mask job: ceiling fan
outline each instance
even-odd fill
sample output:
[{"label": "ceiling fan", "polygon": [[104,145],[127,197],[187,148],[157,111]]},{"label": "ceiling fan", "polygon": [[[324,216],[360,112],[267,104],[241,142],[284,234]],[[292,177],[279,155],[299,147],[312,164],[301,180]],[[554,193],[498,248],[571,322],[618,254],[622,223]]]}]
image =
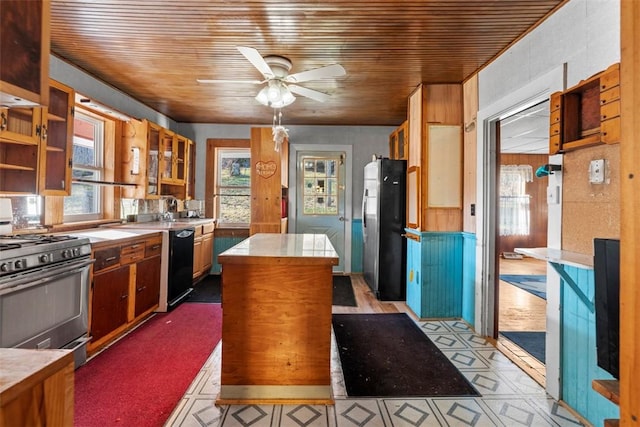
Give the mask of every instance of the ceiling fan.
[{"label": "ceiling fan", "polygon": [[335,64],[293,74],[289,74],[292,64],[289,59],[278,55],[271,55],[262,57],[256,49],[250,47],[238,46],[237,48],[240,52],[263,76],[264,80],[224,80],[196,79],[200,83],[244,83],[257,85],[267,83],[265,87],[261,89],[256,98],[261,104],[275,108],[281,108],[290,104],[295,101],[294,93],[323,103],[330,98],[328,94],[297,85],[297,83],[343,76],[347,73],[341,65]]}]

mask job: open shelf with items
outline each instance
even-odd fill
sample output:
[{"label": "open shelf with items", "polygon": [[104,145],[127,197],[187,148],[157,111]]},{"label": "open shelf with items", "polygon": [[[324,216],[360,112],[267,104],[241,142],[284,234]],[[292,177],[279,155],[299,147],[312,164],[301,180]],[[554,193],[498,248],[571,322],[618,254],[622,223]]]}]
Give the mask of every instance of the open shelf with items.
[{"label": "open shelf with items", "polygon": [[612,65],[604,71],[597,74],[573,87],[561,92],[556,92],[550,96],[550,153],[554,154],[603,143],[610,144],[618,143],[620,139],[620,110],[619,63]]}]

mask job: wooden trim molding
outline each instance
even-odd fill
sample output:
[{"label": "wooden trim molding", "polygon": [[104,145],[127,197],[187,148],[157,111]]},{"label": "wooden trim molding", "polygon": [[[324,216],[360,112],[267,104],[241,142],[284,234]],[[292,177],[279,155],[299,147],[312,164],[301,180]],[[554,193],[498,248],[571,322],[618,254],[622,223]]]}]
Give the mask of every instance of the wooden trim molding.
[{"label": "wooden trim molding", "polygon": [[637,264],[640,257],[640,214],[640,128],[640,122],[636,119],[640,114],[640,81],[636,78],[640,73],[640,3],[635,0],[621,0],[621,144],[621,256],[620,289],[621,312],[620,319],[620,421],[622,426],[640,426],[640,348],[640,341],[636,340],[640,333],[640,317],[637,313],[637,308],[640,304],[640,291],[637,285],[640,281],[640,269]]}]

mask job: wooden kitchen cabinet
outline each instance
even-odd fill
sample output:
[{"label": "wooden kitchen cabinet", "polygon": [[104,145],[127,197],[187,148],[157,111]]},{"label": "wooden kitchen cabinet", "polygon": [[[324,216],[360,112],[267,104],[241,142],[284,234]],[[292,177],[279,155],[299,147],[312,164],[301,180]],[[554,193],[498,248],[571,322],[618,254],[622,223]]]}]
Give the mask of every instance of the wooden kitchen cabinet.
[{"label": "wooden kitchen cabinet", "polygon": [[50,0],[2,0],[0,10],[0,77],[0,105],[12,107],[20,106],[25,107],[46,106],[49,102],[49,93],[48,89],[49,75],[50,33]]},{"label": "wooden kitchen cabinet", "polygon": [[40,173],[39,194],[46,195],[68,196],[71,191],[73,144],[73,121],[75,94],[74,89],[51,79],[49,87],[49,107],[43,110],[43,133],[40,145]]},{"label": "wooden kitchen cabinet", "polygon": [[92,338],[87,347],[88,354],[92,354],[121,335],[153,312],[159,306],[162,236],[159,232],[148,236],[113,242],[108,241],[93,245],[93,256],[96,260],[93,267],[90,297],[89,334]]},{"label": "wooden kitchen cabinet", "polygon": [[92,339],[91,343],[95,343],[99,342],[113,332],[125,327],[127,323],[127,317],[129,301],[129,287],[130,267],[127,265],[115,269],[104,272],[94,272],[91,294],[91,306],[90,335]]},{"label": "wooden kitchen cabinet", "polygon": [[186,175],[189,168],[188,156],[189,140],[147,120],[139,120],[133,119],[124,124],[122,156],[122,172],[121,181],[128,184],[135,184],[137,187],[127,187],[123,189],[123,197],[127,198],[150,199],[156,199],[163,195],[170,195],[183,200],[187,193],[186,184]]},{"label": "wooden kitchen cabinet", "polygon": [[69,195],[71,184],[72,162],[73,122],[74,90],[53,80],[49,83],[50,103],[49,108],[0,108],[0,189],[0,193],[56,195]]},{"label": "wooden kitchen cabinet", "polygon": [[407,121],[405,121],[389,135],[389,158],[391,159],[406,160],[407,156]]},{"label": "wooden kitchen cabinet", "polygon": [[158,306],[160,289],[161,258],[159,255],[140,261],[137,265],[136,283],[135,306],[135,312],[134,316],[137,318],[146,312]]},{"label": "wooden kitchen cabinet", "polygon": [[121,181],[128,184],[136,184],[135,188],[129,186],[122,188],[123,198],[152,199],[159,198],[159,184],[160,162],[159,158],[160,148],[160,135],[162,128],[146,120],[132,119],[124,124],[122,143],[122,172]]},{"label": "wooden kitchen cabinet", "polygon": [[208,275],[211,269],[212,264],[214,237],[214,223],[212,222],[209,224],[199,225],[195,227],[194,242],[194,254],[193,279],[197,280],[202,277]]}]

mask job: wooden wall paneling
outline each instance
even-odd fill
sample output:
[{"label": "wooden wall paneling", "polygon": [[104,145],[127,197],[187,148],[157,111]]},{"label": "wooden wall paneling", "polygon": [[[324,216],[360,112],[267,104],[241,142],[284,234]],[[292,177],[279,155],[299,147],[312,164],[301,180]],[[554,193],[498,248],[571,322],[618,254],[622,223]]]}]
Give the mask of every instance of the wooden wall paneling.
[{"label": "wooden wall paneling", "polygon": [[620,338],[620,420],[622,426],[640,426],[640,379],[640,342],[637,338],[640,334],[640,320],[637,309],[640,305],[640,292],[637,287],[640,282],[640,270],[638,264],[640,257],[640,214],[640,123],[637,119],[640,114],[640,82],[637,78],[640,73],[640,3],[633,0],[622,0],[621,5],[621,94],[621,166],[621,250],[620,299],[621,303]]},{"label": "wooden wall paneling", "polygon": [[425,120],[430,123],[449,124],[462,124],[463,111],[463,105],[462,86],[459,84],[429,84],[427,87],[426,101],[428,106],[425,116]]},{"label": "wooden wall paneling", "polygon": [[476,217],[471,214],[471,205],[476,204],[477,166],[477,129],[478,93],[478,76],[476,73],[463,84],[463,151],[464,160],[463,163],[463,231],[472,233],[476,233]]},{"label": "wooden wall paneling", "polygon": [[[607,238],[620,238],[620,144],[614,145],[599,145],[569,152],[564,155],[563,166],[563,204],[562,227],[562,249],[579,253],[593,255],[593,241],[594,237]],[[605,159],[607,163],[606,179],[609,183],[601,184],[589,184],[588,172],[590,160]]]},{"label": "wooden wall paneling", "polygon": [[275,151],[271,128],[251,128],[251,135],[251,219],[250,234],[261,233],[279,233],[281,229],[281,196],[282,192],[281,177],[281,153]]},{"label": "wooden wall paneling", "polygon": [[[548,180],[545,178],[538,178],[534,176],[533,181],[526,184],[526,193],[531,196],[530,203],[530,234],[527,236],[499,236],[499,253],[506,252],[512,252],[515,247],[547,247],[547,232],[548,214],[546,194]],[[544,154],[505,154],[500,154],[500,163],[503,165],[531,165],[534,171],[543,164],[548,163],[548,155]]]}]

